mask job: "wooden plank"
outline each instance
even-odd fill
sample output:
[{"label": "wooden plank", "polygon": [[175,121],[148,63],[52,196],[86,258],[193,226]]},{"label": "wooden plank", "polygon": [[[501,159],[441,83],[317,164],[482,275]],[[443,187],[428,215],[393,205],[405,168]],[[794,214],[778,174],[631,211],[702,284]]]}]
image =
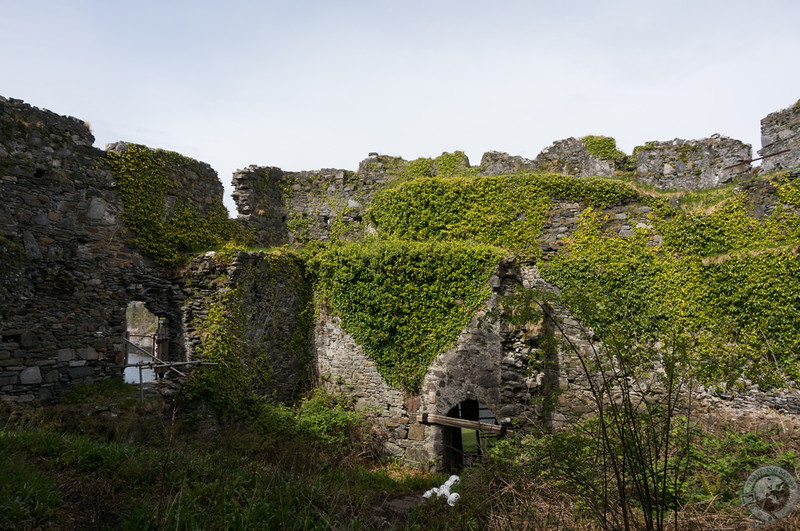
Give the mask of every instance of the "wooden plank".
[{"label": "wooden plank", "polygon": [[419,423],[445,426],[471,429],[485,432],[510,434],[514,431],[509,429],[503,430],[502,426],[494,424],[490,424],[477,421],[468,420],[428,413],[423,413],[417,416]]}]

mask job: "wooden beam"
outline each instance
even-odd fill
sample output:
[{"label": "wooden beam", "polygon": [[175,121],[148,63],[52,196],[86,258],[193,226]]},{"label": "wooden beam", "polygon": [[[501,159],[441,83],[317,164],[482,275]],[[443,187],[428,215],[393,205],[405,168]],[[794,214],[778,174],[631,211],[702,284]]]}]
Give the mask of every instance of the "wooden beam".
[{"label": "wooden beam", "polygon": [[434,425],[471,429],[485,432],[510,434],[514,431],[509,429],[504,430],[503,426],[475,421],[467,420],[428,413],[422,413],[416,418],[420,423]]}]

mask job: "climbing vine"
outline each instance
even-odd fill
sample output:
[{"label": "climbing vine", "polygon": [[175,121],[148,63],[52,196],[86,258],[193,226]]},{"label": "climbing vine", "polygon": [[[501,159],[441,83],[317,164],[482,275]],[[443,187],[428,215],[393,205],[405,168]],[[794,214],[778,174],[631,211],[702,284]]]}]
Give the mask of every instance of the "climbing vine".
[{"label": "climbing vine", "polygon": [[173,267],[185,259],[187,253],[214,247],[232,239],[245,239],[239,225],[228,217],[228,213],[220,199],[203,214],[197,210],[196,205],[188,198],[175,177],[181,171],[190,170],[199,173],[207,170],[197,161],[169,151],[153,150],[141,145],[127,144],[127,149],[120,153],[109,151],[107,160],[113,171],[124,208],[122,217],[133,233],[132,242],[159,264]]},{"label": "climbing vine", "polygon": [[[229,248],[216,258],[227,271],[217,282],[225,286],[214,299],[205,301],[208,313],[195,324],[202,340],[196,350],[197,358],[217,365],[203,367],[194,374],[185,391],[187,398],[204,398],[221,411],[231,414],[254,413],[257,405],[262,398],[271,394],[275,362],[276,358],[296,360],[299,367],[305,365],[309,359],[309,348],[313,316],[310,287],[306,281],[301,263],[296,254],[280,249],[269,252],[258,252],[249,258],[247,265],[236,268],[234,280],[229,277],[233,271],[229,265],[245,251]],[[290,311],[285,293],[290,293],[297,311]],[[268,324],[260,324],[266,317]]]},{"label": "climbing vine", "polygon": [[589,153],[593,156],[602,160],[614,162],[616,169],[623,169],[628,161],[628,156],[623,152],[617,149],[616,141],[613,137],[588,135],[580,138]]},{"label": "climbing vine", "polygon": [[310,261],[321,297],[341,319],[343,328],[350,333],[376,365],[378,371],[390,385],[417,391],[433,359],[453,343],[478,307],[490,294],[487,282],[503,252],[493,247],[459,242],[406,242],[394,240],[370,239],[363,243],[333,245],[316,254]]},{"label": "climbing vine", "polygon": [[741,375],[766,384],[776,384],[786,379],[800,377],[800,360],[797,355],[800,344],[800,261],[797,256],[798,216],[780,203],[772,215],[759,220],[749,216],[747,197],[739,194],[709,214],[679,215],[667,219],[656,218],[655,227],[663,238],[662,245],[652,245],[653,231],[642,231],[635,237],[623,238],[603,231],[602,214],[592,211],[585,211],[580,228],[564,252],[542,270],[546,278],[560,287],[566,300],[591,300],[591,311],[582,312],[586,304],[576,304],[573,308],[581,319],[601,336],[619,323],[624,323],[630,336],[652,341],[677,334],[694,342],[698,373],[709,382],[730,382]]},{"label": "climbing vine", "polygon": [[580,178],[551,174],[519,174],[507,176],[474,178],[464,177],[442,178],[420,178],[383,191],[372,202],[370,216],[380,231],[394,237],[419,241],[426,240],[473,240],[492,245],[501,246],[516,254],[527,257],[535,257],[540,253],[536,241],[554,197],[580,201],[599,208],[641,197],[633,188],[624,183],[590,178]]}]

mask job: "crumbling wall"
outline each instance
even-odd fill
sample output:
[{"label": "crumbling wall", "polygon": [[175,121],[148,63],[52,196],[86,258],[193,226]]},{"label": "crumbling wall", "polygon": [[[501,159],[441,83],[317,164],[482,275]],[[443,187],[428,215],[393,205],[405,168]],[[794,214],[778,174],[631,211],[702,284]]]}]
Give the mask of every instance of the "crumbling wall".
[{"label": "crumbling wall", "polygon": [[589,411],[591,392],[573,352],[562,346],[558,339],[567,336],[579,349],[588,349],[589,345],[579,324],[561,308],[553,308],[554,316],[562,322],[563,333],[547,326],[545,321],[514,327],[497,318],[498,297],[512,294],[520,287],[554,290],[540,276],[534,266],[521,267],[516,262],[503,262],[489,281],[493,295],[460,334],[455,345],[438,356],[430,366],[418,393],[410,394],[387,385],[374,366],[335,316],[321,314],[316,324],[315,337],[317,368],[323,385],[332,391],[356,396],[358,408],[372,417],[373,423],[383,429],[388,436],[385,448],[389,454],[423,466],[440,466],[445,444],[442,426],[422,424],[419,418],[424,412],[444,415],[463,400],[476,400],[490,410],[499,421],[508,419],[521,428],[534,424],[557,427]]},{"label": "crumbling wall", "polygon": [[552,145],[545,148],[535,159],[534,163],[537,170],[584,177],[589,176],[595,176],[608,177],[613,176],[616,168],[613,158],[604,159],[591,153],[583,138],[570,138],[556,141]]},{"label": "crumbling wall", "polygon": [[711,188],[742,179],[750,174],[751,146],[734,139],[716,134],[709,138],[697,140],[687,140],[679,139],[663,142],[654,141],[635,148],[633,156],[635,160],[636,170],[635,177],[637,181],[654,186],[661,190],[694,190]]},{"label": "crumbling wall", "polygon": [[[0,271],[0,397],[16,402],[49,401],[66,392],[73,385],[122,375],[125,306],[132,300],[144,301],[152,312],[166,319],[170,337],[168,359],[181,360],[184,356],[180,311],[181,289],[179,279],[131,246],[119,190],[105,152],[92,147],[94,139],[87,125],[80,120],[32,107],[19,100],[0,98],[0,176],[4,198],[0,206],[0,255],[4,259]],[[187,169],[182,187],[187,197],[198,196],[197,204],[209,204],[207,177]]]},{"label": "crumbling wall", "polygon": [[308,386],[311,379],[311,349],[313,318],[311,285],[298,258],[288,253],[257,251],[251,252],[237,251],[230,257],[211,252],[195,257],[187,267],[183,286],[185,301],[182,310],[188,358],[203,360],[214,353],[204,349],[204,343],[212,332],[207,321],[214,308],[222,309],[228,319],[242,318],[242,334],[236,334],[234,348],[240,363],[249,367],[248,372],[259,372],[264,375],[261,387],[252,390],[262,396],[270,396],[282,401],[287,401],[300,395]]},{"label": "crumbling wall", "polygon": [[250,166],[235,173],[233,177],[234,193],[240,220],[255,231],[257,241],[265,245],[276,245],[314,240],[321,241],[340,237],[347,238],[361,234],[365,226],[362,218],[365,207],[376,192],[399,174],[396,162],[400,159],[372,154],[361,163],[357,172],[334,169],[324,169],[316,171],[285,172],[279,168]]},{"label": "crumbling wall", "polygon": [[791,107],[770,114],[761,121],[761,141],[762,147],[758,152],[761,157],[765,157],[761,164],[761,172],[769,172],[782,169],[790,169],[800,166],[800,100]]},{"label": "crumbling wall", "polygon": [[494,151],[490,151],[483,154],[480,164],[481,169],[481,175],[492,176],[515,173],[520,171],[533,170],[537,170],[537,164],[533,161],[520,156],[512,156],[505,152]]}]

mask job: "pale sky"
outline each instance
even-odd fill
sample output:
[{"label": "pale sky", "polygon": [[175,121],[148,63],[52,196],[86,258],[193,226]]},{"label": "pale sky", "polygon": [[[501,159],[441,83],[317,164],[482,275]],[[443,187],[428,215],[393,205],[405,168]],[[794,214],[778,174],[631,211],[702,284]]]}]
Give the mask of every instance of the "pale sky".
[{"label": "pale sky", "polygon": [[98,148],[118,139],[175,151],[211,164],[226,187],[226,205],[235,214],[230,194],[231,173],[250,164],[277,166],[290,171],[326,168],[354,169],[372,151],[411,159],[461,149],[476,166],[485,151],[497,150],[532,158],[555,140],[590,134],[613,136],[625,153],[648,141],[702,138],[718,132],[760,148],[760,119],[800,99],[800,0],[558,1],[343,0],[243,1],[0,0],[0,94],[90,122]]}]

